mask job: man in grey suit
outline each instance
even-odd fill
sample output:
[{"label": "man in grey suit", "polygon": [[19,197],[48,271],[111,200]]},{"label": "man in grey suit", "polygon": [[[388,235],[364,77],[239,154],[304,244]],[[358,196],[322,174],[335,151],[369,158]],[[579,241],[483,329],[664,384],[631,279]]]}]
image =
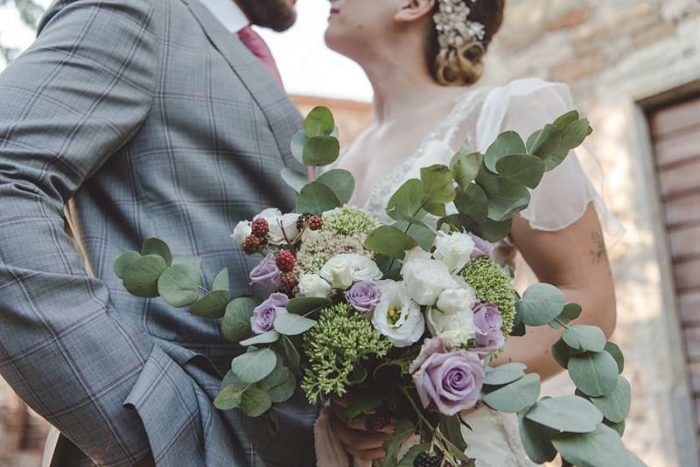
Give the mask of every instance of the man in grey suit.
[{"label": "man in grey suit", "polygon": [[[223,340],[218,324],[169,307],[161,300],[139,300],[126,293],[110,267],[121,251],[138,248],[145,237],[160,237],[169,243],[177,256],[201,256],[206,283],[223,267],[229,267],[233,295],[250,292],[246,277],[255,260],[244,256],[228,237],[237,222],[273,205],[290,211],[293,197],[279,177],[280,168],[298,166],[289,150],[290,139],[302,122],[274,75],[275,70],[261,40],[247,26],[249,21],[282,30],[294,21],[293,0],[225,0],[57,0],[42,21],[37,41],[0,75],[0,373],[17,393],[63,433],[53,465],[264,466],[305,466],[314,464],[312,429],[315,412],[299,395],[276,411],[276,432],[265,419],[249,419],[237,411],[217,412],[211,404],[231,359],[242,350]],[[84,265],[72,239],[65,232],[63,211],[70,206],[71,227],[86,256]]]}]

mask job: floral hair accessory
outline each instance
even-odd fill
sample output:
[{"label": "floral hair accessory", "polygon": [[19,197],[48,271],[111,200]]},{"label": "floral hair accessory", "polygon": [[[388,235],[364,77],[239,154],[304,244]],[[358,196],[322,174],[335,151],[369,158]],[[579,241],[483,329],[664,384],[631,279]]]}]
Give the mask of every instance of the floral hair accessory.
[{"label": "floral hair accessory", "polygon": [[468,19],[471,9],[466,2],[475,3],[476,0],[439,0],[439,12],[434,15],[434,19],[438,33],[438,40],[441,48],[458,48],[465,44],[484,41],[485,33],[485,29],[483,24]]}]

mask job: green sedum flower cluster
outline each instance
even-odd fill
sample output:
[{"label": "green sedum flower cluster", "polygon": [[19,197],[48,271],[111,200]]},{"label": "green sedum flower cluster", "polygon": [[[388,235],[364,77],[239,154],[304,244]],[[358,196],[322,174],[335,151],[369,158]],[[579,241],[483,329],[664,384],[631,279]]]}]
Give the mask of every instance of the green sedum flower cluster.
[{"label": "green sedum flower cluster", "polygon": [[323,214],[323,230],[346,236],[359,233],[368,234],[380,226],[379,222],[365,210],[351,205],[345,205],[342,207],[328,211]]},{"label": "green sedum flower cluster", "polygon": [[311,232],[309,236],[303,242],[297,254],[296,269],[299,274],[314,273],[318,273],[328,260],[339,254],[357,254],[369,257],[371,258],[371,253],[364,248],[364,242],[366,238],[366,234],[358,233],[346,236],[340,236],[333,232],[325,230],[315,232]]},{"label": "green sedum flower cluster", "polygon": [[392,347],[389,340],[383,336],[373,327],[364,314],[355,312],[350,304],[340,303],[322,310],[317,325],[304,335],[304,351],[311,363],[305,371],[302,386],[308,399],[312,404],[324,397],[333,395],[344,396],[350,383],[349,378],[354,369],[354,364],[371,355],[382,357],[386,355]]},{"label": "green sedum flower cluster", "polygon": [[490,303],[496,305],[501,312],[503,323],[502,330],[504,335],[508,337],[512,330],[514,325],[516,310],[515,311],[516,295],[509,276],[504,273],[502,269],[492,258],[484,256],[469,262],[461,274],[463,278],[475,291],[477,298],[483,302]]}]

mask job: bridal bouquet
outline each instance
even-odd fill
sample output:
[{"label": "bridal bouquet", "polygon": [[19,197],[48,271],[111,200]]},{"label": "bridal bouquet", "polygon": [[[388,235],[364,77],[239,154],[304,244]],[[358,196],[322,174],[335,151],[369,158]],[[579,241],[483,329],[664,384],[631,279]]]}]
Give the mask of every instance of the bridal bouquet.
[{"label": "bridal bouquet", "polygon": [[[369,430],[378,430],[393,422],[396,430],[386,443],[382,466],[471,465],[462,431],[471,429],[462,414],[481,405],[518,416],[521,440],[529,457],[536,463],[551,461],[559,453],[567,466],[640,465],[620,442],[630,404],[630,385],[622,375],[623,355],[598,327],[569,324],[581,314],[581,306],[566,302],[563,292],[549,284],[535,284],[520,297],[512,286],[512,275],[494,257],[494,244],[509,234],[513,217],[528,206],[532,189],[592,132],[589,123],[571,111],[524,140],[514,132],[502,133],[485,154],[462,149],[449,164],[422,168],[419,179],[408,180],[389,200],[386,212],[393,222],[384,225],[365,210],[349,205],[355,182],[347,170],[328,170],[311,183],[300,173],[286,169],[281,176],[299,193],[294,214],[268,209],[236,226],[233,237],[246,254],[262,256],[249,281],[263,292],[262,299],[252,296],[230,297],[227,269],[220,272],[204,289],[198,259],[173,259],[168,245],[157,239],[147,239],[141,252],[124,252],[113,268],[129,292],[140,297],[161,297],[174,307],[190,307],[193,314],[208,318],[220,318],[224,336],[247,349],[232,362],[214,405],[221,410],[239,409],[252,418],[271,413],[270,408],[291,398],[300,387],[312,405],[339,396],[351,401],[344,415],[349,421],[363,415]],[[561,339],[551,348],[554,356],[577,386],[576,395],[540,398],[540,377],[519,363],[491,366],[510,336],[524,336],[527,327],[548,326],[562,331]],[[337,160],[339,149],[333,117],[326,108],[313,109],[291,144],[294,155],[307,166],[322,167]]]}]

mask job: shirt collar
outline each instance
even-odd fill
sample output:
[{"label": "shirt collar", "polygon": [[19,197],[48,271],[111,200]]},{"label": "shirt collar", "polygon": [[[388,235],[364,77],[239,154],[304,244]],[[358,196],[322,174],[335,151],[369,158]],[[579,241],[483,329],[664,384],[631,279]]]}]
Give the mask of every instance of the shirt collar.
[{"label": "shirt collar", "polygon": [[236,33],[248,26],[250,22],[238,5],[232,0],[200,0],[210,11],[224,26],[228,30],[232,33]]}]

